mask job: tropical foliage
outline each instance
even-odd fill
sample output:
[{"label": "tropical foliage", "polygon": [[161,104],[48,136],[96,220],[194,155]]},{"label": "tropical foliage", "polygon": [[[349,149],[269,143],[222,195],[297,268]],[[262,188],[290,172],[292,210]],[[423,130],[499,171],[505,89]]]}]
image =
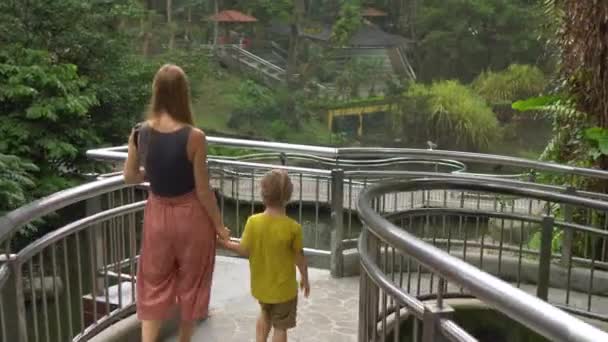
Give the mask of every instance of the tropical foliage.
[{"label": "tropical foliage", "polygon": [[420,1],[416,24],[417,39],[419,43],[415,52],[417,72],[423,81],[456,78],[468,83],[484,70],[501,70],[513,63],[534,64],[543,53],[543,43],[537,39],[544,20],[537,1],[519,0],[426,0]]},{"label": "tropical foliage", "polygon": [[476,93],[483,97],[486,101],[494,106],[508,104],[510,107],[513,102],[541,94],[547,88],[547,80],[543,72],[537,66],[527,65],[513,64],[503,71],[487,71],[482,73],[473,81],[472,86]]},{"label": "tropical foliage", "polygon": [[[397,125],[409,125],[411,132],[417,132],[418,137],[414,140],[429,139],[443,149],[480,150],[486,150],[499,133],[498,121],[492,110],[481,97],[473,92],[471,88],[456,81],[436,82],[429,86],[418,84],[411,85],[405,94],[397,112]],[[409,140],[413,137],[403,137]]]}]

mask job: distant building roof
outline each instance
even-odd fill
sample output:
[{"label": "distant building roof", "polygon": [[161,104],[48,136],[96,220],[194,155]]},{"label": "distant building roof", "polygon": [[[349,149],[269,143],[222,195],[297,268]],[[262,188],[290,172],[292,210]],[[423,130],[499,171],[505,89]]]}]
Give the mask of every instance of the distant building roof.
[{"label": "distant building roof", "polygon": [[209,17],[209,21],[220,22],[238,22],[242,23],[251,22],[257,22],[256,18],[235,10],[223,10]]},{"label": "distant building roof", "polygon": [[[409,40],[401,36],[388,33],[373,25],[369,24],[363,24],[352,36],[348,44],[353,47],[389,47],[400,46],[408,44]],[[327,24],[303,25],[299,27],[299,36],[307,38],[322,41],[329,41],[332,33],[332,26]],[[279,35],[288,36],[290,33],[289,25],[278,22],[273,22],[269,28],[270,32]]]},{"label": "distant building roof", "polygon": [[384,17],[388,15],[387,13],[381,10],[371,7],[367,7],[362,10],[361,15],[364,17]]}]

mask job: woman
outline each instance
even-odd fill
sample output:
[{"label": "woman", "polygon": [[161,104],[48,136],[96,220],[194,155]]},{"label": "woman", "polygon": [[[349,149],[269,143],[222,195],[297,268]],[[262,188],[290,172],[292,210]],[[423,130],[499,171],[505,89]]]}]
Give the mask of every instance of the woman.
[{"label": "woman", "polygon": [[129,139],[128,154],[124,169],[124,176],[127,183],[139,183],[147,179],[150,183],[150,195],[145,209],[143,241],[137,276],[137,314],[142,323],[142,342],[156,342],[163,319],[169,319],[173,308],[177,303],[181,312],[180,342],[190,341],[195,320],[207,318],[211,284],[215,258],[216,236],[227,240],[230,232],[224,227],[214,194],[210,187],[206,159],[206,139],[204,133],[193,126],[188,81],[182,69],[174,65],[164,65],[156,74],[153,84],[153,92],[147,121],[132,133]]}]

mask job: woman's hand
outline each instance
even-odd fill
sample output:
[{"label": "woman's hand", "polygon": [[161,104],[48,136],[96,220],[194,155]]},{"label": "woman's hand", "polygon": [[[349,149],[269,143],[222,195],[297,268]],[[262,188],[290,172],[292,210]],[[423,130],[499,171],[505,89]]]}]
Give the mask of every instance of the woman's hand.
[{"label": "woman's hand", "polygon": [[225,241],[230,239],[230,230],[226,227],[222,227],[217,229],[216,228],[216,232],[220,240],[221,240]]}]

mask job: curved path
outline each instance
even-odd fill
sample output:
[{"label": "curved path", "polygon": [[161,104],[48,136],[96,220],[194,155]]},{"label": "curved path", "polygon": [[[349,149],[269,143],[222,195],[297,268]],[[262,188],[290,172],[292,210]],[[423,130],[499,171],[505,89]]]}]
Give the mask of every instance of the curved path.
[{"label": "curved path", "polygon": [[[290,341],[301,342],[357,342],[358,296],[359,277],[353,277],[337,279],[331,277],[328,271],[314,269],[310,269],[311,287],[311,298],[300,300],[298,311],[298,327],[290,332]],[[258,312],[258,305],[249,293],[249,268],[246,260],[228,257],[218,257],[212,294],[211,317],[197,326],[193,341],[218,342],[255,342],[255,324]],[[562,299],[564,291],[551,288],[548,299]],[[571,297],[574,302],[579,302],[582,306],[587,297],[584,294],[572,292]],[[424,294],[430,283],[430,278],[426,274],[421,277],[421,293]],[[608,298],[595,298],[597,305],[608,308]],[[608,330],[608,325],[601,322],[586,320],[602,329]],[[529,293],[537,291],[535,286],[522,285],[521,289]],[[456,292],[460,289],[449,283],[448,292]],[[178,342],[177,336],[167,338],[163,342]]]},{"label": "curved path", "polygon": [[[358,304],[358,278],[349,278],[337,279],[331,278],[328,271],[314,269],[310,269],[311,295],[309,299],[300,298],[298,312],[298,327],[290,332],[290,341],[305,342],[347,342],[356,341]],[[259,308],[249,291],[249,268],[246,260],[226,257],[218,257],[212,293],[211,317],[197,326],[193,341],[218,342],[238,342],[255,341],[255,324]],[[178,342],[177,337],[172,337],[165,340],[167,342]]]}]

